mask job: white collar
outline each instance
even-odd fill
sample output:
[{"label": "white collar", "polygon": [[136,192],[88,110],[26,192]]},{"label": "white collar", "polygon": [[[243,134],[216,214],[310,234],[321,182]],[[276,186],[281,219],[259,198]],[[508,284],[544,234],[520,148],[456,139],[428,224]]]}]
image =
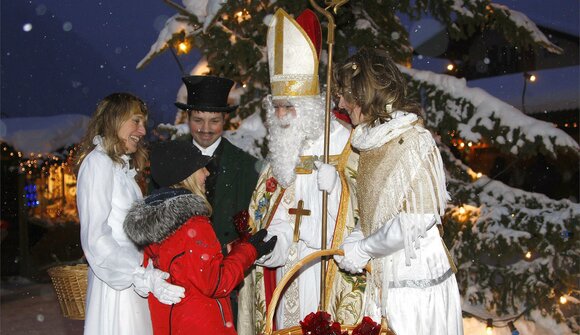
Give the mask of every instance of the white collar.
[{"label": "white collar", "polygon": [[[120,157],[123,162],[123,163],[121,167],[124,172],[131,177],[135,177],[136,173],[135,169],[130,167],[130,162],[132,158],[132,156],[127,154],[124,154],[120,156]],[[95,145],[95,149],[104,153],[107,154],[103,146],[103,140],[102,136],[98,135],[96,135],[93,139],[93,144]]]},{"label": "white collar", "polygon": [[361,151],[366,151],[380,147],[391,140],[399,136],[406,131],[413,127],[413,125],[418,118],[416,114],[399,111],[394,111],[392,119],[382,124],[372,127],[367,123],[361,124],[355,128],[352,140],[352,146]]},{"label": "white collar", "polygon": [[193,139],[193,144],[201,151],[202,155],[207,156],[212,156],[219,145],[221,143],[222,137],[220,136],[213,144],[206,148],[204,148],[201,146]]}]

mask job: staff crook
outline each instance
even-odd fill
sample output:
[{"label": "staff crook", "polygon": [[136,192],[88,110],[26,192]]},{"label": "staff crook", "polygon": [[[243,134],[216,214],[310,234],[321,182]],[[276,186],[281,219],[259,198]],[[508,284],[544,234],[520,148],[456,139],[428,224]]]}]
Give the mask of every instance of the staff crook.
[{"label": "staff crook", "polygon": [[[321,7],[313,0],[309,0],[312,6],[320,13],[327,18],[328,22],[327,39],[328,51],[326,96],[325,115],[324,144],[324,155],[323,162],[328,165],[329,158],[330,124],[330,113],[332,70],[332,64],[335,26],[334,18],[328,9],[333,9],[335,15],[339,8],[350,0],[325,0],[326,9]],[[321,250],[327,249],[327,212],[328,192],[323,190],[322,199],[322,225]],[[325,257],[322,257],[321,262],[320,298],[319,310],[326,311],[326,263],[327,261]]]}]

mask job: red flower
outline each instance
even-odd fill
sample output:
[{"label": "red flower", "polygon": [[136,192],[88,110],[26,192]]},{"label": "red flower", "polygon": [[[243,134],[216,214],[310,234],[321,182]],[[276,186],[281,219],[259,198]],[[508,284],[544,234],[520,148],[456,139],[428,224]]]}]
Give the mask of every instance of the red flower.
[{"label": "red flower", "polygon": [[365,316],[359,325],[353,330],[352,335],[378,335],[380,334],[381,326],[375,322],[369,317]]},{"label": "red flower", "polygon": [[237,213],[234,217],[234,224],[237,232],[241,239],[243,240],[247,239],[250,235],[251,230],[248,223],[249,219],[249,214],[247,210],[241,210],[241,211]]},{"label": "red flower", "polygon": [[300,321],[301,328],[304,335],[345,335],[341,331],[341,327],[340,323],[336,322],[332,322],[330,314],[322,311],[317,311],[319,312],[309,314],[305,317],[304,321]]},{"label": "red flower", "polygon": [[275,191],[277,187],[277,183],[278,184],[275,178],[274,177],[270,177],[266,182],[266,192],[267,192],[271,193]]}]

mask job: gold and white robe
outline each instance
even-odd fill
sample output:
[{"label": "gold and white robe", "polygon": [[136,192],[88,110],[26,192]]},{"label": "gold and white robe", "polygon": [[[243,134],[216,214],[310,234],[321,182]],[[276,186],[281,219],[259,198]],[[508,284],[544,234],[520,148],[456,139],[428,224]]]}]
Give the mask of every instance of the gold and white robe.
[{"label": "gold and white robe", "polygon": [[[386,255],[370,261],[372,270],[367,283],[365,314],[370,316],[377,322],[383,317],[387,317],[390,327],[399,335],[463,335],[461,307],[458,288],[454,272],[454,265],[440,236],[438,227],[449,197],[445,186],[445,172],[439,151],[431,134],[419,122],[415,115],[396,111],[394,119],[373,127],[367,124],[359,125],[354,132],[352,142],[354,147],[360,151],[357,185],[361,235],[368,240],[361,242],[375,249],[366,251],[375,255]],[[385,230],[389,225],[400,225],[395,229]],[[401,246],[393,249],[393,245]]]},{"label": "gold and white robe", "polygon": [[[292,265],[309,254],[320,249],[321,241],[322,192],[317,189],[317,173],[313,168],[313,159],[322,159],[323,149],[323,137],[311,143],[301,152],[302,165],[296,168],[297,176],[295,182],[285,190],[279,184],[274,191],[266,186],[273,178],[271,166],[266,166],[260,177],[249,208],[251,227],[255,229],[268,228],[269,234],[278,236],[277,244],[269,260],[260,265],[276,268],[276,280],[279,281]],[[331,192],[328,199],[327,240],[327,248],[337,248],[355,226],[356,206],[356,198],[350,193],[354,188],[358,155],[352,152],[349,139],[351,131],[333,120],[331,130],[330,150],[331,162],[336,166],[339,173],[341,185]],[[290,283],[277,308],[276,323],[279,329],[297,325],[308,314],[317,310],[320,297],[320,261],[315,261],[301,270],[294,281]],[[365,275],[351,275],[338,270],[335,263],[329,258],[326,283],[327,291],[327,308],[335,320],[344,323],[353,324],[359,322],[362,317]],[[240,293],[238,320],[238,334],[257,334],[264,331],[266,312],[266,308],[262,266],[258,266],[246,277]],[[295,216],[287,213],[290,208],[296,208],[299,200],[304,200],[304,208],[311,211],[310,216],[302,216],[299,241],[293,242]]]}]

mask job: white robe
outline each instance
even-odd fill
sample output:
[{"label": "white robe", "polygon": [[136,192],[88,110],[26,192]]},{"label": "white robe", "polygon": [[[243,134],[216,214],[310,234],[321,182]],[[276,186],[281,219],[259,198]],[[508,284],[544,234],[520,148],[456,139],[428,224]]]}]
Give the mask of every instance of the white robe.
[{"label": "white robe", "polygon": [[[357,191],[361,227],[367,227],[366,238],[362,243],[365,251],[377,258],[371,260],[373,271],[367,284],[365,314],[380,322],[382,316],[387,316],[390,327],[399,335],[463,335],[462,315],[459,292],[451,261],[439,233],[437,225],[441,223],[440,217],[448,200],[443,163],[431,134],[421,126],[416,125],[417,116],[396,111],[392,120],[374,127],[362,123],[355,131],[352,142],[354,147],[360,150]],[[362,232],[357,232],[350,240],[355,241],[364,237]]]},{"label": "white robe", "polygon": [[[278,235],[278,241],[270,258],[264,262],[257,261],[256,264],[268,267],[278,267],[276,271],[276,281],[279,282],[288,269],[284,267],[288,259],[289,251],[293,245],[294,215],[288,215],[289,208],[296,208],[299,200],[304,200],[304,208],[311,211],[310,216],[303,216],[300,228],[300,236],[296,246],[298,261],[321,248],[322,193],[317,186],[317,174],[314,170],[312,174],[298,174],[294,183],[286,192],[268,228],[269,235]],[[299,321],[304,319],[309,313],[317,311],[320,298],[320,261],[318,260],[303,268],[297,275],[299,298]],[[350,136],[350,130],[344,127],[333,120],[332,125],[329,151],[330,155],[337,155],[341,154]],[[341,193],[340,187],[336,187],[328,197],[327,236],[327,248],[331,245]],[[301,152],[301,156],[323,156],[324,136],[312,142]],[[289,327],[285,323],[284,306],[286,302],[285,294],[279,301],[276,313],[276,323],[279,329]]]},{"label": "white robe", "polygon": [[[141,297],[134,292],[132,274],[142,264],[142,255],[124,233],[123,222],[129,208],[135,200],[142,198],[142,193],[135,180],[135,171],[114,162],[108,157],[101,145],[97,144],[96,148],[88,154],[81,165],[77,181],[77,200],[81,229],[81,245],[90,267],[88,281],[84,334],[107,335],[142,335],[153,334],[147,299]],[[100,143],[100,137],[96,136],[95,143]],[[124,157],[127,164],[129,158]]]}]

